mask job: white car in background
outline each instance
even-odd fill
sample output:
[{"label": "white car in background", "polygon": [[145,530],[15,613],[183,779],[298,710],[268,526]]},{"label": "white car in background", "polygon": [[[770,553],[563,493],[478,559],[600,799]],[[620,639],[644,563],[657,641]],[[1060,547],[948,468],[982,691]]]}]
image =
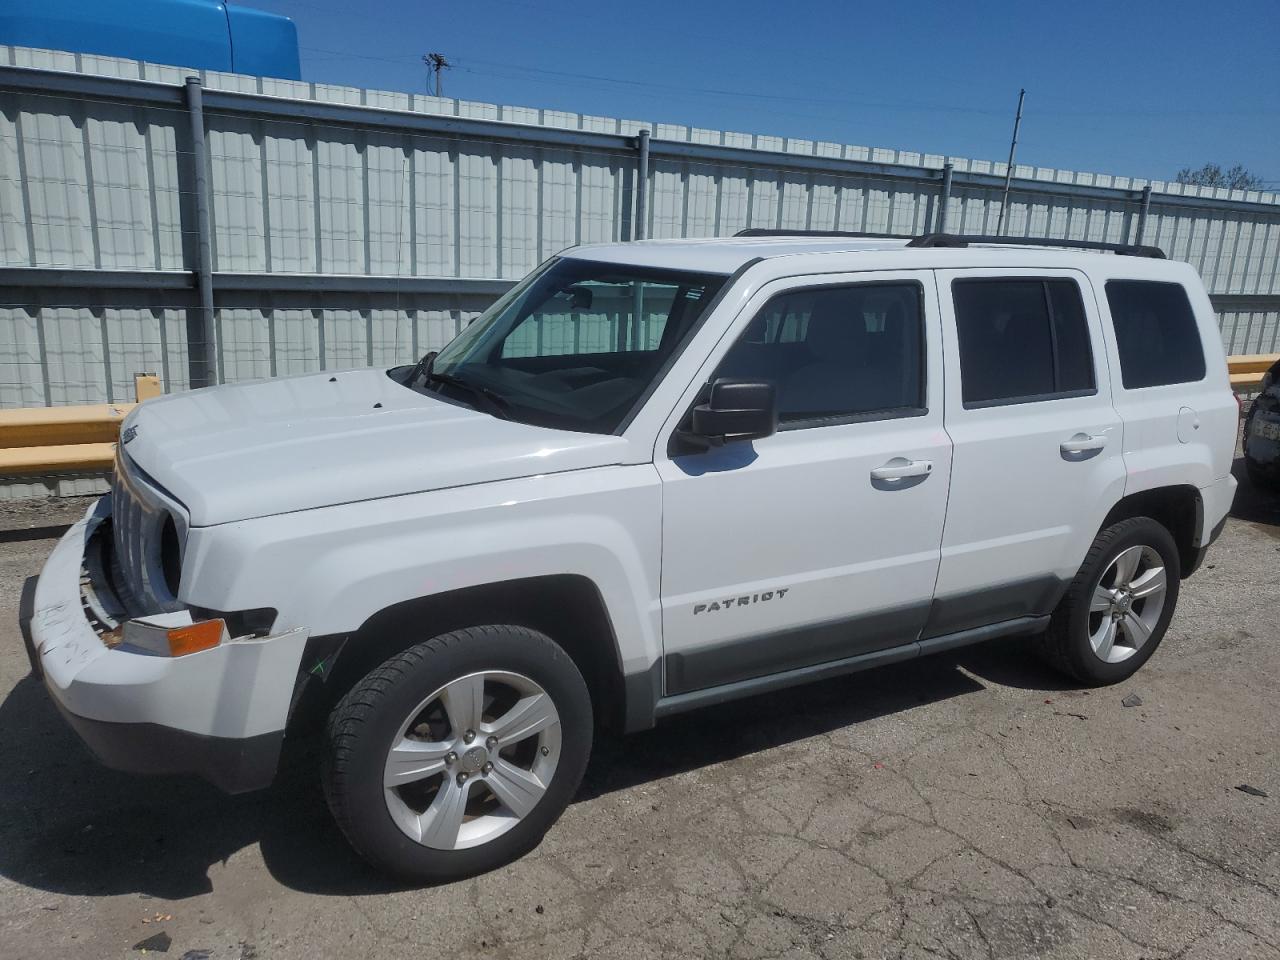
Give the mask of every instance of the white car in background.
[{"label": "white car in background", "polygon": [[323,779],[331,809],[353,846],[382,870],[439,881],[491,869],[534,847],[576,793],[598,723],[633,732],[675,712],[998,637],[1019,634],[1082,685],[1118,683],[1156,652],[1180,592],[1227,519],[1238,414],[1211,305],[1196,272],[1147,248],[1073,249],[1061,242],[934,236],[915,239],[758,235],[716,240],[656,241],[573,248],[542,265],[444,348],[411,367],[340,372],[205,389],[143,403],[125,422],[112,492],[70,529],[45,566],[26,611],[32,665],[71,724],[106,764],[135,771],[193,771],[234,792],[270,784],[284,739],[322,728],[328,744]]}]

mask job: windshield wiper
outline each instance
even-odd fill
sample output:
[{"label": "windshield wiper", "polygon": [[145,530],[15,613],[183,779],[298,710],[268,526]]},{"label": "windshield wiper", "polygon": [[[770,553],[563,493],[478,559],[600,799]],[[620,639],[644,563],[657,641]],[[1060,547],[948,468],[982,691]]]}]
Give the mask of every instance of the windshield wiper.
[{"label": "windshield wiper", "polygon": [[411,369],[404,383],[412,389],[419,376],[431,371],[437,351],[430,351],[422,356]]},{"label": "windshield wiper", "polygon": [[469,394],[492,415],[501,419],[509,419],[509,405],[505,398],[491,389],[468,381],[451,374],[443,373],[433,370],[429,362],[425,371],[425,379],[427,383],[435,382],[453,387]]}]

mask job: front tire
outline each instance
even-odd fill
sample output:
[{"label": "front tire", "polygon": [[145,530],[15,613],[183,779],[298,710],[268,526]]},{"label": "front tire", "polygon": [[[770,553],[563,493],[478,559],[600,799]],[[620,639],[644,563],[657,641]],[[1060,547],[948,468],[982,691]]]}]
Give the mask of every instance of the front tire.
[{"label": "front tire", "polygon": [[1180,558],[1174,539],[1165,527],[1149,517],[1137,517],[1115,523],[1099,533],[1081,568],[1054,613],[1040,644],[1041,654],[1055,668],[1089,687],[1113,684],[1129,679],[1152,655],[1165,634],[1176,605],[1180,581]]},{"label": "front tire", "polygon": [[389,659],[354,686],[330,714],[323,776],[326,798],[339,827],[358,853],[380,870],[415,880],[446,883],[502,866],[532,849],[563,812],[580,784],[591,749],[593,727],[590,695],[579,671],[567,654],[547,636],[523,627],[499,625],[469,628],[434,637]]}]

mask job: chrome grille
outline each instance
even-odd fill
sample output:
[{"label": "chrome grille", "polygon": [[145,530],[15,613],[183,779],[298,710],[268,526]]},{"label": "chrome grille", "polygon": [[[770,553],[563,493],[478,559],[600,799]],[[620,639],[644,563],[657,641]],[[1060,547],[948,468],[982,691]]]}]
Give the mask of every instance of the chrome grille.
[{"label": "chrome grille", "polygon": [[112,510],[113,554],[111,565],[112,578],[126,608],[150,613],[182,608],[166,587],[162,570],[160,552],[164,524],[173,516],[159,496],[122,453],[117,456],[112,486]]}]

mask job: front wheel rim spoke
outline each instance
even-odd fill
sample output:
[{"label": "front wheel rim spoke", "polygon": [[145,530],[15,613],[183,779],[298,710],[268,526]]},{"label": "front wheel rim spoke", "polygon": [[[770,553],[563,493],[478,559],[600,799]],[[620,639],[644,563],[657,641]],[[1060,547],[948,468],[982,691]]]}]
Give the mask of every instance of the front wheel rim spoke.
[{"label": "front wheel rim spoke", "polygon": [[451,778],[445,778],[438,792],[428,808],[419,819],[421,843],[440,849],[451,849],[456,846],[460,829],[464,818],[471,782],[459,784]]},{"label": "front wheel rim spoke", "polygon": [[1115,587],[1126,586],[1133,578],[1136,572],[1142,556],[1143,546],[1135,546],[1125,550],[1118,555],[1113,563],[1116,572]]},{"label": "front wheel rim spoke", "polygon": [[401,786],[431,777],[446,770],[445,758],[451,748],[448,744],[416,741],[405,738],[389,752],[384,775],[384,785],[389,788]]},{"label": "front wheel rim spoke", "polygon": [[455,737],[461,737],[466,731],[473,731],[479,728],[484,706],[484,686],[485,680],[483,674],[473,674],[454,681],[446,685],[441,694],[441,700]]},{"label": "front wheel rim spoke", "polygon": [[501,803],[505,806],[518,818],[523,818],[534,808],[545,793],[546,787],[532,772],[524,770],[503,759],[498,759],[491,773],[486,778],[486,783]]},{"label": "front wheel rim spoke", "polygon": [[485,729],[487,733],[497,738],[499,746],[503,747],[517,743],[541,732],[559,721],[558,715],[550,696],[544,693],[537,693],[522,698],[509,710]]},{"label": "front wheel rim spoke", "polygon": [[1130,644],[1135,650],[1142,646],[1151,635],[1151,629],[1141,617],[1131,613],[1122,619],[1121,626],[1130,642]]},{"label": "front wheel rim spoke", "polygon": [[1090,612],[1102,612],[1110,609],[1114,599],[1114,595],[1113,591],[1105,587],[1099,585],[1095,588],[1090,608]]},{"label": "front wheel rim spoke", "polygon": [[1130,592],[1134,599],[1149,598],[1165,590],[1167,585],[1167,579],[1164,566],[1157,566],[1145,571],[1131,583]]},{"label": "front wheel rim spoke", "polygon": [[1092,639],[1094,648],[1099,658],[1105,661],[1109,660],[1114,644],[1116,632],[1116,621],[1107,617],[1102,628]]}]

